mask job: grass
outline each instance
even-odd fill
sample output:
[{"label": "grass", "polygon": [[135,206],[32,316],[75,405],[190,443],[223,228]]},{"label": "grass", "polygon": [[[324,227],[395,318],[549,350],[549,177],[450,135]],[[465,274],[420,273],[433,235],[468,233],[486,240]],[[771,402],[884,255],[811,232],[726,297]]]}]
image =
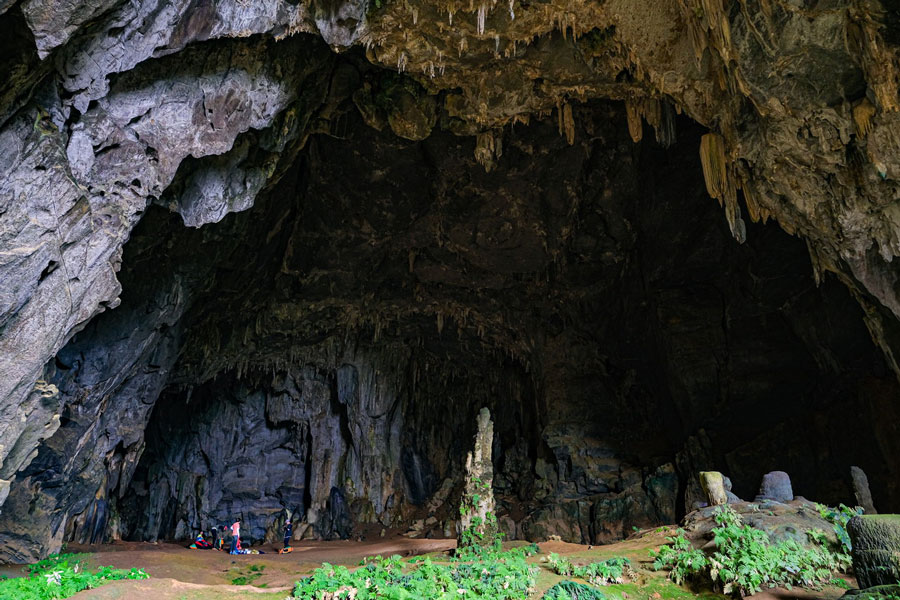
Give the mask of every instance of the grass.
[{"label": "grass", "polygon": [[[262,576],[266,565],[251,564],[238,570],[231,580],[231,585],[252,585],[254,581]],[[257,587],[265,587],[265,584],[262,584]]]},{"label": "grass", "polygon": [[0,580],[0,598],[14,598],[18,600],[56,600],[68,598],[81,591],[96,588],[112,581],[127,579],[146,579],[150,576],[141,569],[122,570],[102,566],[94,570],[87,568],[84,555],[68,554],[55,555],[27,567],[27,576]]}]

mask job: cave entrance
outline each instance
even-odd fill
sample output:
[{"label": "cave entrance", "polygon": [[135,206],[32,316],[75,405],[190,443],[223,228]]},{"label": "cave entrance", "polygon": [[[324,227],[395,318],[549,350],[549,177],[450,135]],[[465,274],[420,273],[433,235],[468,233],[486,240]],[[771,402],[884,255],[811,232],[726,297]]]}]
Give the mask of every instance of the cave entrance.
[{"label": "cave entrance", "polygon": [[[851,501],[849,468],[852,463],[869,470],[877,502],[896,503],[896,442],[887,438],[874,414],[888,410],[897,385],[867,333],[859,307],[841,285],[829,278],[817,287],[805,244],[774,226],[750,225],[744,245],[733,240],[720,208],[706,195],[697,149],[702,130],[687,120],[677,121],[677,142],[669,148],[630,140],[621,103],[595,102],[576,108],[574,144],[561,135],[554,118],[507,130],[495,143],[489,171],[475,159],[483,143],[440,130],[415,143],[369,127],[350,104],[337,129],[313,135],[276,186],[259,198],[253,208],[199,229],[185,229],[180,217],[153,207],[129,241],[124,261],[122,307],[98,318],[59,355],[57,384],[73,398],[89,383],[118,373],[109,408],[100,417],[111,431],[128,431],[117,452],[101,459],[112,534],[129,539],[183,538],[240,516],[250,541],[277,539],[286,510],[293,514],[298,536],[331,539],[398,531],[431,537],[455,536],[455,509],[478,409],[486,405],[495,416],[495,480],[501,526],[511,538],[599,543],[621,539],[633,528],[674,522],[700,498],[695,473],[712,468],[730,475],[738,496],[753,497],[761,475],[777,468],[791,473],[796,492],[824,502]],[[64,428],[76,426],[80,399],[72,400]]]}]

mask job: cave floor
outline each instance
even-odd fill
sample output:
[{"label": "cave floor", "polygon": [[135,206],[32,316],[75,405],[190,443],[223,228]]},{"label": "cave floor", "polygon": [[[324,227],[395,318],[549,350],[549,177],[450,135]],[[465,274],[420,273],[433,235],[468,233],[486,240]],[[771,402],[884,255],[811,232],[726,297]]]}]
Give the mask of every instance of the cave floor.
[{"label": "cave floor", "polygon": [[[455,540],[439,539],[412,539],[398,537],[373,541],[300,542],[290,555],[279,555],[273,546],[258,547],[267,554],[234,556],[214,551],[190,550],[179,544],[122,542],[100,546],[69,546],[68,552],[86,552],[92,565],[108,565],[120,568],[143,568],[152,576],[149,580],[113,582],[98,589],[84,591],[72,597],[81,600],[151,599],[156,600],[205,600],[217,598],[240,599],[287,598],[296,580],[310,573],[322,563],[357,565],[362,558],[376,554],[409,556],[430,554],[437,559],[455,546]],[[693,591],[673,584],[665,579],[665,573],[653,572],[647,551],[661,546],[670,529],[661,528],[637,534],[622,542],[600,546],[589,546],[552,541],[539,544],[542,553],[530,559],[537,565],[547,553],[555,552],[577,562],[589,562],[617,556],[630,558],[638,574],[633,582],[605,587],[604,591],[610,600],[689,600],[695,598],[706,600],[725,599],[722,595],[706,591]],[[759,600],[784,600],[789,598],[837,600],[846,591],[838,587],[830,586],[818,591],[773,589],[750,597]],[[545,591],[564,578],[541,567],[533,598],[540,598]],[[237,578],[257,575],[250,585],[236,585],[231,582]]]}]

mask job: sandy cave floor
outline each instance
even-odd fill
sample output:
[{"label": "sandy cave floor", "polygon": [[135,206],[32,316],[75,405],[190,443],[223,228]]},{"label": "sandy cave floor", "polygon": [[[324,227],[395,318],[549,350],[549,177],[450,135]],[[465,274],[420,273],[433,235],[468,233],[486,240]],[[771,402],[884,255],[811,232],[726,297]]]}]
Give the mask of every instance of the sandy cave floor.
[{"label": "sandy cave floor", "polygon": [[[89,546],[70,545],[66,551],[87,553],[92,566],[107,565],[119,568],[144,568],[152,579],[113,582],[98,589],[84,591],[72,597],[81,600],[207,600],[221,598],[232,600],[276,598],[283,599],[289,596],[295,582],[325,562],[354,566],[365,556],[398,554],[407,557],[431,553],[437,561],[457,544],[453,539],[412,539],[397,537],[367,541],[301,542],[296,544],[292,554],[278,555],[276,545],[256,547],[266,554],[234,556],[216,551],[191,550],[180,544],[128,542]],[[694,591],[674,585],[665,579],[665,574],[652,571],[648,551],[661,545],[668,530],[660,528],[640,533],[620,543],[594,547],[562,542],[547,542],[539,544],[542,554],[530,559],[539,565],[542,556],[554,551],[578,563],[586,563],[615,556],[624,556],[630,558],[638,574],[635,581],[621,585],[608,586],[604,591],[610,600],[661,600],[722,599],[726,597],[707,591]],[[760,600],[785,600],[790,598],[836,600],[846,591],[838,587],[830,586],[818,591],[774,589],[751,597]],[[531,597],[539,599],[548,588],[564,579],[542,567],[538,576],[536,593]],[[250,571],[251,566],[264,567],[252,585],[234,585],[231,580],[261,571]],[[13,575],[21,572],[20,567],[1,567],[2,574]]]}]

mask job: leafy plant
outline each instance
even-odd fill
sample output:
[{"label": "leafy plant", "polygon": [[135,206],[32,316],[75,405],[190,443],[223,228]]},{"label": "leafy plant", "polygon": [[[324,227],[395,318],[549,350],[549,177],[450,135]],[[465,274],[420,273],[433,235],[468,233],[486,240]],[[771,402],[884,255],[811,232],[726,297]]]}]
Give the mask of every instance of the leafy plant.
[{"label": "leafy plant", "polygon": [[551,553],[546,560],[550,569],[561,576],[573,576],[582,578],[594,585],[608,585],[612,583],[623,583],[626,573],[631,574],[632,570],[630,562],[627,558],[614,557],[603,561],[591,563],[585,566],[575,566],[567,559],[555,553]]},{"label": "leafy plant", "polygon": [[[460,560],[470,560],[483,559],[502,552],[502,541],[504,534],[500,532],[496,517],[493,513],[488,513],[484,520],[477,516],[472,518],[470,527],[463,531],[460,538],[460,542],[455,552],[455,556]],[[461,506],[461,512],[465,507]]]},{"label": "leafy plant", "polygon": [[55,600],[67,598],[83,590],[96,588],[111,581],[125,579],[146,579],[150,576],[141,569],[122,570],[109,567],[100,567],[93,572],[83,566],[84,555],[68,554],[52,555],[52,556],[28,567],[26,576],[0,580],[0,598],[14,598],[18,600]]},{"label": "leafy plant", "polygon": [[833,586],[848,590],[853,588],[845,579],[839,578],[832,578],[828,583]]},{"label": "leafy plant", "polygon": [[817,503],[816,508],[822,518],[831,523],[834,531],[839,541],[843,548],[843,552],[848,553],[852,550],[852,544],[846,528],[849,520],[856,516],[863,514],[864,510],[862,507],[857,507],[851,508],[841,503],[837,508],[833,508]]},{"label": "leafy plant", "polygon": [[550,553],[546,560],[550,569],[559,575],[564,576],[571,576],[574,572],[574,567],[570,561],[566,558],[561,556],[556,553]]},{"label": "leafy plant", "polygon": [[709,565],[709,560],[704,552],[698,549],[694,549],[690,542],[684,535],[684,530],[678,529],[674,536],[665,537],[669,544],[661,547],[657,552],[651,552],[651,558],[654,558],[653,569],[658,570],[665,569],[670,570],[670,577],[676,584],[680,584],[694,575],[705,572]]},{"label": "leafy plant", "polygon": [[591,563],[583,567],[576,567],[575,572],[576,576],[582,577],[592,584],[599,585],[619,584],[624,582],[625,575],[633,576],[633,573],[630,562],[627,558],[615,557],[603,561]]},{"label": "leafy plant", "polygon": [[524,562],[532,546],[492,554],[489,559],[470,562],[454,561],[449,564],[434,563],[429,557],[412,565],[404,563],[398,555],[387,558],[376,557],[365,560],[363,566],[353,571],[341,566],[335,566],[325,563],[310,576],[299,581],[294,588],[294,597],[310,600],[330,599],[381,600],[410,600],[424,598],[439,600],[525,600],[533,590],[537,570]]},{"label": "leafy plant", "polygon": [[597,589],[584,584],[570,581],[563,581],[550,588],[547,593],[543,596],[543,600],[605,600],[606,597]]},{"label": "leafy plant", "polygon": [[670,569],[670,577],[678,584],[691,577],[707,578],[721,587],[723,593],[741,596],[755,593],[766,587],[803,585],[809,587],[816,587],[829,581],[833,573],[849,565],[850,559],[847,554],[833,551],[825,545],[815,542],[822,536],[813,531],[810,535],[814,548],[805,548],[792,539],[772,544],[766,533],[743,524],[739,515],[731,507],[723,506],[714,515],[717,525],[712,531],[716,549],[709,555],[693,547],[680,529],[674,537],[666,538],[671,544],[651,553],[655,569]]}]

